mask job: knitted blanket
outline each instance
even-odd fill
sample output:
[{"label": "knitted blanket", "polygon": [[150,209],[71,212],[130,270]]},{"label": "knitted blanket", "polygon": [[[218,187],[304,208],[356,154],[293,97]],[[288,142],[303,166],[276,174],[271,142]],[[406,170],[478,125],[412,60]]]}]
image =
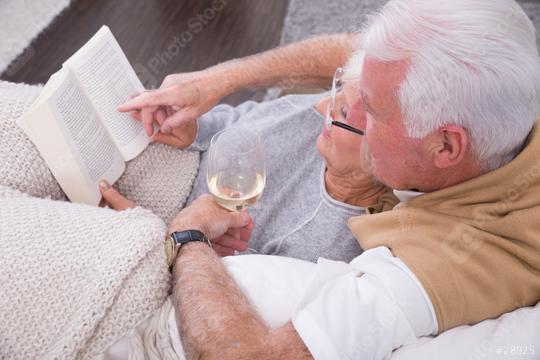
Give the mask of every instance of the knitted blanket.
[{"label": "knitted blanket", "polygon": [[122,193],[147,209],[137,208],[119,213],[112,210],[70,203],[32,143],[14,122],[28,108],[41,91],[41,87],[0,82],[0,331],[0,359],[89,359],[100,355],[114,342],[127,334],[163,304],[170,289],[170,278],[166,263],[164,243],[168,222],[181,210],[189,194],[198,169],[199,153],[182,151],[161,144],[152,144],[138,157],[128,163],[126,171],[116,185]]},{"label": "knitted blanket", "polygon": [[0,239],[2,259],[0,263],[0,351],[1,359],[38,359],[42,358],[73,359],[89,359],[102,353],[113,342],[127,333],[164,303],[169,290],[169,274],[166,263],[164,244],[166,229],[164,222],[150,211],[138,208],[122,212],[59,201],[35,198],[0,185]]}]

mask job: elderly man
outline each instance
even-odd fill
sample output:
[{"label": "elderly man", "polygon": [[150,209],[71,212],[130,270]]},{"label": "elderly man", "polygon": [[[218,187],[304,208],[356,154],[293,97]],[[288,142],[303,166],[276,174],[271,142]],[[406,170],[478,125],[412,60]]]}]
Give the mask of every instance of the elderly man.
[{"label": "elderly man", "polygon": [[[259,317],[209,246],[198,240],[180,245],[174,266],[174,300],[180,332],[188,357],[239,359],[261,358],[382,359],[397,347],[414,342],[415,337],[436,334],[458,325],[475,323],[540,301],[540,161],[540,134],[534,124],[540,113],[540,64],[533,25],[514,0],[392,0],[368,22],[357,43],[354,36],[343,35],[312,40],[247,59],[230,62],[197,75],[169,77],[160,90],[143,94],[121,108],[122,112],[138,110],[149,131],[154,120],[162,125],[156,139],[173,142],[171,130],[188,124],[213,105],[219,96],[239,88],[284,83],[324,83],[358,45],[361,78],[343,87],[331,110],[345,115],[349,124],[360,118],[359,128],[365,131],[363,151],[371,161],[371,171],[379,181],[397,190],[411,190],[391,212],[366,206],[368,214],[350,219],[349,227],[366,251],[348,264],[322,260],[286,326],[271,330]],[[170,226],[170,232],[199,230],[210,239],[218,238],[232,228],[243,228],[252,221],[247,213],[229,213],[218,207],[209,196],[202,196],[181,212]],[[198,101],[207,80],[212,95]],[[222,77],[222,82],[210,80]]]}]

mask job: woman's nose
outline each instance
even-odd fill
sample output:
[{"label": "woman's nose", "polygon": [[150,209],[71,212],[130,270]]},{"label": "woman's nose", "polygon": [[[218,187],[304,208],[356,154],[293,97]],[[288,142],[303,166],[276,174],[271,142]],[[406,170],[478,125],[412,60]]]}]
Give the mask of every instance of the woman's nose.
[{"label": "woman's nose", "polygon": [[330,96],[323,98],[317,102],[316,106],[316,110],[324,117],[326,116],[327,110],[330,103]]}]

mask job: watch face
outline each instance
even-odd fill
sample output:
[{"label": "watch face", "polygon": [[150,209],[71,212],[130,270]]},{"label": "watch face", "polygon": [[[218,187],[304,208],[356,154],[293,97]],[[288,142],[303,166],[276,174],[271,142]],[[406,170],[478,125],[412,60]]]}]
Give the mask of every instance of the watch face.
[{"label": "watch face", "polygon": [[175,255],[175,247],[176,247],[172,238],[170,236],[166,238],[166,247],[167,261],[169,266],[173,266],[172,265]]}]

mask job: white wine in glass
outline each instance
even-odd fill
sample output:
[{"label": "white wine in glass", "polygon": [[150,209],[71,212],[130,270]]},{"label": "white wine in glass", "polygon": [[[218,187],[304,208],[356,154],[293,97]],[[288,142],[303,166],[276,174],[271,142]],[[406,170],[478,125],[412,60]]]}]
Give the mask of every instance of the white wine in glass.
[{"label": "white wine in glass", "polygon": [[264,154],[262,144],[258,136],[246,130],[234,129],[227,129],[218,133],[212,138],[209,153],[209,157],[207,179],[209,190],[218,204],[231,211],[242,211],[253,205],[260,197],[264,189],[266,179]]}]

